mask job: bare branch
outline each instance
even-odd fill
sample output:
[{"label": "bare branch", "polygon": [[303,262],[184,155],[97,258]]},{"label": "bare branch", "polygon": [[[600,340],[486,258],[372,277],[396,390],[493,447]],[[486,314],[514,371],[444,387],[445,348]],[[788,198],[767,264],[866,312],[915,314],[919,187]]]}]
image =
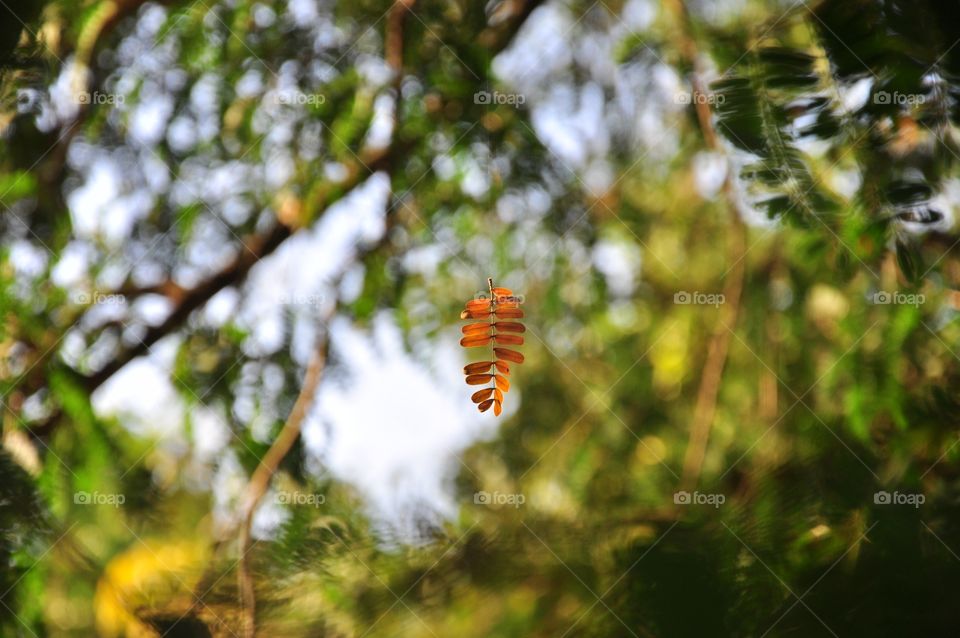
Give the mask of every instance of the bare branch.
[{"label": "bare branch", "polygon": [[244,637],[251,638],[255,637],[255,591],[250,568],[251,531],[252,521],[258,505],[269,486],[270,481],[282,461],[293,447],[300,435],[303,422],[312,404],[318,388],[327,359],[328,335],[324,333],[321,337],[305,376],[303,386],[290,414],[282,429],[252,475],[247,487],[239,539],[239,547],[240,557],[238,571],[238,583],[241,595],[244,624]]},{"label": "bare branch", "polygon": [[[723,287],[724,303],[710,340],[701,378],[685,457],[681,483],[684,489],[694,487],[699,479],[715,415],[719,391],[731,341],[739,313],[745,275],[746,227],[740,215],[738,201],[734,189],[734,174],[728,169],[723,188],[728,205],[730,225],[727,240],[727,251],[730,268]],[[706,146],[713,151],[721,151],[719,140],[713,124],[711,109],[707,100],[696,98],[707,91],[702,79],[700,54],[693,35],[689,12],[683,0],[674,0],[670,3],[675,18],[680,24],[679,46],[683,56],[692,69],[691,82],[698,123]]]}]

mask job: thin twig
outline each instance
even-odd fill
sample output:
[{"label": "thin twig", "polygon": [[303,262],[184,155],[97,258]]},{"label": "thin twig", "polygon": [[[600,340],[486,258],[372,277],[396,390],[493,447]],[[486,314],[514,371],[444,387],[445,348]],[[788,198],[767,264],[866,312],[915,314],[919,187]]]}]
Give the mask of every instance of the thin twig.
[{"label": "thin twig", "polygon": [[728,238],[728,257],[734,263],[723,288],[724,302],[721,308],[719,321],[712,334],[698,392],[682,476],[682,484],[689,489],[698,483],[715,414],[721,380],[739,311],[745,273],[744,253],[746,248],[745,229],[740,219],[732,226]]},{"label": "thin twig", "polygon": [[[711,336],[700,382],[684,463],[681,484],[684,488],[692,488],[698,483],[715,415],[719,391],[733,333],[739,313],[745,275],[746,227],[740,215],[732,170],[729,166],[723,188],[728,204],[730,226],[727,241],[728,260],[731,265],[723,289],[724,301],[718,322]],[[702,79],[700,56],[692,31],[690,15],[683,0],[674,0],[671,4],[681,28],[680,49],[692,69],[691,82],[698,123],[706,145],[713,151],[720,151],[721,147],[713,123],[711,110]]]},{"label": "thin twig", "polygon": [[393,72],[395,85],[399,86],[402,76],[404,39],[403,34],[404,23],[416,0],[395,0],[388,14],[384,46],[385,52],[385,60]]},{"label": "thin twig", "polygon": [[[251,530],[253,518],[260,501],[268,489],[270,481],[282,461],[293,447],[301,432],[303,422],[315,396],[326,363],[329,344],[329,329],[326,325],[316,351],[307,371],[302,389],[286,422],[265,456],[261,460],[250,480],[244,505],[244,515],[239,537],[239,552],[238,583],[243,606],[244,638],[256,638],[256,598],[253,580],[250,570]],[[388,15],[385,38],[385,58],[394,73],[395,100],[393,140],[391,146],[395,145],[400,120],[399,115],[401,98],[400,91],[403,69],[403,28],[406,17],[416,0],[395,0]],[[326,324],[336,311],[338,304],[334,304],[325,319]],[[389,235],[388,226],[376,249],[386,242]],[[375,249],[374,247],[360,252],[359,258]]]},{"label": "thin twig", "polygon": [[251,547],[251,529],[253,517],[260,501],[268,489],[270,481],[282,461],[291,450],[299,437],[302,429],[303,422],[314,400],[327,360],[328,336],[326,332],[319,338],[318,344],[305,376],[303,386],[288,418],[280,432],[254,472],[247,487],[243,511],[243,522],[240,528],[238,581],[243,605],[244,633],[245,638],[255,638],[255,591],[249,563],[249,555]]}]

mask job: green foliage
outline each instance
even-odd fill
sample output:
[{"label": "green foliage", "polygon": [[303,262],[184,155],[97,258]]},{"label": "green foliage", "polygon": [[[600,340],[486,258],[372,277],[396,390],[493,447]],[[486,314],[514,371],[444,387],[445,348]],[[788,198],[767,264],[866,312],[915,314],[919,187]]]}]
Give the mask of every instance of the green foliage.
[{"label": "green foliage", "polygon": [[[21,598],[30,595],[29,581],[20,589],[16,589],[35,566],[37,553],[43,551],[44,537],[49,524],[44,505],[30,476],[4,452],[0,452],[0,559],[5,567],[0,573],[3,605],[0,611],[0,627],[7,631],[19,631],[15,609],[20,608]],[[26,615],[29,620],[35,620],[38,610],[34,607]]]},{"label": "green foliage", "polygon": [[[56,0],[8,7],[26,26],[0,19],[0,238],[0,384],[4,412],[0,483],[0,634],[67,636],[240,635],[237,536],[245,482],[260,466],[297,401],[314,332],[332,340],[321,390],[360,384],[327,313],[365,334],[387,318],[401,328],[407,357],[441,393],[444,345],[458,338],[458,306],[491,276],[525,297],[526,363],[511,373],[513,411],[451,463],[453,508],[441,516],[435,503],[407,504],[394,528],[301,437],[284,457],[261,504],[277,526],[249,551],[259,636],[940,636],[955,631],[960,570],[958,344],[956,231],[956,126],[960,124],[960,15],[952,2],[828,0],[788,10],[782,3],[746,2],[728,16],[708,2],[553,4],[501,20],[521,3],[417,2],[402,22],[403,77],[395,83],[384,60],[389,17],[382,2],[95,3]],[[262,315],[258,270],[315,232],[321,242],[340,232],[331,217],[360,218],[369,194],[385,182],[385,236],[357,239],[344,263],[317,276],[321,294]],[[730,336],[703,459],[688,485],[691,432],[718,336]],[[141,369],[133,402],[108,415],[102,408],[111,362]],[[114,99],[81,107],[66,97],[66,66],[87,45],[92,70],[81,86]],[[390,406],[390,432],[414,431],[432,404],[412,395]],[[685,304],[676,295],[724,292],[743,263],[741,299]],[[726,165],[727,184],[708,188],[701,165],[717,159]],[[678,99],[693,72],[712,80],[710,94]],[[742,256],[726,248],[740,213],[749,222]],[[320,406],[315,418],[331,440],[341,427]],[[481,492],[524,497],[521,504],[477,502]],[[332,258],[304,251],[287,273]],[[523,103],[482,103],[481,92],[525,97]],[[310,507],[278,501],[279,494],[309,494]],[[273,320],[270,343],[257,342],[257,328]],[[317,13],[295,20],[294,5],[314,6]],[[681,490],[713,501],[683,503]],[[106,164],[118,180],[95,182]],[[714,127],[721,147],[707,148]]]}]

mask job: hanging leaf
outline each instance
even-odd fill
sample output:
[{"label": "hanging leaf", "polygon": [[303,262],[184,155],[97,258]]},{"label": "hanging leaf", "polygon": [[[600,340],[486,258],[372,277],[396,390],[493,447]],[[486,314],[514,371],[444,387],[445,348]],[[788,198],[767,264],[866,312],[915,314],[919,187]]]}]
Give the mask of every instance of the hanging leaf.
[{"label": "hanging leaf", "polygon": [[476,392],[472,395],[471,400],[475,403],[480,403],[484,401],[490,397],[494,393],[494,388],[486,388]]},{"label": "hanging leaf", "polygon": [[464,375],[470,375],[487,372],[492,365],[495,363],[491,361],[486,361],[484,362],[478,362],[469,364],[464,367]]},{"label": "hanging leaf", "polygon": [[[524,333],[526,329],[522,323],[515,321],[498,321],[502,319],[520,320],[524,313],[519,307],[522,299],[514,295],[510,288],[494,287],[491,277],[487,282],[490,294],[467,302],[460,316],[463,319],[484,321],[466,324],[460,329],[464,335],[459,344],[466,348],[487,346],[493,344],[518,346],[523,344],[524,340],[520,333]],[[503,394],[509,391],[510,383],[507,376],[511,371],[508,362],[523,363],[523,356],[518,351],[494,346],[491,350],[495,360],[470,363],[463,368],[467,385],[480,385],[493,382],[492,386],[473,393],[470,399],[477,404],[479,412],[485,412],[492,407],[495,415],[499,416],[502,412]],[[491,368],[495,368],[495,372],[490,374]]]},{"label": "hanging leaf", "polygon": [[497,357],[516,363],[523,363],[524,360],[523,355],[518,352],[505,348],[494,348],[494,352]]},{"label": "hanging leaf", "polygon": [[511,332],[522,333],[526,331],[525,326],[519,323],[511,322],[496,322],[494,325],[497,330],[503,332]]},{"label": "hanging leaf", "polygon": [[488,334],[491,328],[489,323],[480,322],[482,323],[478,323],[468,324],[462,327],[462,333],[466,335],[483,334]]},{"label": "hanging leaf", "polygon": [[480,336],[472,336],[461,339],[460,345],[464,347],[476,347],[488,345],[495,336],[488,336],[482,335]]}]

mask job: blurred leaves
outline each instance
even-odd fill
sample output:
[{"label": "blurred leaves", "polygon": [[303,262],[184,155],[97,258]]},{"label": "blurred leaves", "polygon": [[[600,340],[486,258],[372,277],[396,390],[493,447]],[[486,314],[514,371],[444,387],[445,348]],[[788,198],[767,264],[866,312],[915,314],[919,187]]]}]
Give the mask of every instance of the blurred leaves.
[{"label": "blurred leaves", "polygon": [[[0,289],[4,448],[0,456],[2,635],[219,636],[239,632],[236,529],[243,487],[280,430],[302,383],[303,351],[335,296],[339,317],[361,333],[386,317],[396,321],[413,361],[435,374],[430,353],[459,338],[455,300],[468,297],[488,274],[526,297],[525,364],[511,370],[515,411],[450,463],[452,502],[405,506],[404,534],[381,520],[360,492],[328,473],[321,448],[344,426],[318,413],[317,440],[299,440],[283,460],[258,513],[251,553],[260,636],[682,636],[947,635],[954,630],[960,569],[958,359],[955,139],[960,91],[960,19],[952,3],[828,0],[785,12],[778,3],[687,3],[692,33],[680,33],[658,3],[547,3],[532,11],[506,55],[495,57],[532,5],[418,1],[405,24],[403,77],[395,82],[383,60],[384,4],[373,2],[95,3],[57,0],[9,7],[27,26],[1,20]],[[356,222],[375,186],[388,184],[374,220],[360,224],[342,281],[313,266],[330,256],[305,250],[265,287],[221,269],[243,257],[259,268],[258,246],[278,260],[310,238],[329,251],[332,211]],[[686,504],[676,492],[701,375],[714,333],[733,332],[700,482]],[[751,223],[738,324],[722,326],[720,305],[689,302],[722,289],[732,267],[721,247],[728,229],[726,175],[735,205]],[[140,374],[135,402],[103,411],[102,371],[122,352]],[[688,93],[687,37],[718,66],[710,95]],[[301,270],[316,274],[319,293],[302,304],[274,294]],[[725,142],[723,154],[706,151],[696,114],[704,99]],[[401,432],[427,410],[414,399],[397,403],[386,427]],[[351,358],[332,357],[328,378],[349,386]],[[65,63],[88,51],[91,75],[77,80]],[[882,503],[882,493],[925,497],[922,505]],[[74,104],[83,87],[114,98],[102,103]],[[209,292],[167,325],[189,291]],[[289,502],[290,494],[310,496],[311,507]],[[497,90],[513,101],[484,103]]]}]

